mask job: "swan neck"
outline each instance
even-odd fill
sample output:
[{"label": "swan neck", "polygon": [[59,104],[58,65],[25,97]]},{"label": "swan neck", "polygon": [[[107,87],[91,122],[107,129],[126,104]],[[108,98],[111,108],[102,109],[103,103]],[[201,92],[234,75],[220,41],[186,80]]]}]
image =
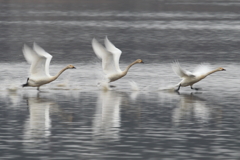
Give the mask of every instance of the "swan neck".
[{"label": "swan neck", "polygon": [[220,70],[216,69],[214,70],[213,70],[205,74],[205,77],[218,71]]},{"label": "swan neck", "polygon": [[123,71],[123,75],[126,75],[128,71],[134,64],[138,63],[138,61],[136,61],[132,62],[131,65],[130,63],[128,67],[127,65],[127,68]]},{"label": "swan neck", "polygon": [[52,77],[52,81],[56,80],[64,71],[68,69],[68,66],[64,68],[61,70],[60,70],[58,74]]}]

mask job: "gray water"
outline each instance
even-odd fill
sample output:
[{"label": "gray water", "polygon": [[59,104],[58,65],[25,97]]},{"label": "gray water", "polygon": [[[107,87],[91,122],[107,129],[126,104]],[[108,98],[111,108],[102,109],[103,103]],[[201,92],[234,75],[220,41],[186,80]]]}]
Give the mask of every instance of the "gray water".
[{"label": "gray water", "polygon": [[[240,159],[240,129],[239,124],[240,118],[239,80],[240,42],[240,1],[203,1],[199,2],[191,0],[171,1],[139,0],[99,1],[95,0],[81,1],[2,1],[0,5],[0,71],[1,75],[0,100],[0,160],[17,159],[120,159],[168,160],[205,159]],[[41,87],[41,92],[37,92],[36,88],[22,88],[21,84],[25,83],[28,76],[29,65],[25,60],[22,53],[22,47],[24,43],[31,45],[35,41],[53,56],[49,71],[53,75],[68,64],[72,64],[78,69],[65,71],[56,81]],[[128,64],[136,59],[140,58],[146,63],[133,65],[127,76],[113,83],[116,87],[106,91],[97,85],[102,78],[101,63],[96,57],[91,47],[91,41],[94,36],[102,43],[106,35],[123,53],[120,60],[120,66],[123,70]],[[199,63],[208,63],[212,68],[223,67],[228,71],[213,74],[194,86],[202,88],[199,92],[192,90],[188,87],[181,88],[179,93],[164,89],[177,84],[180,80],[171,69],[171,63],[176,60],[180,61],[183,68],[192,71]]]}]

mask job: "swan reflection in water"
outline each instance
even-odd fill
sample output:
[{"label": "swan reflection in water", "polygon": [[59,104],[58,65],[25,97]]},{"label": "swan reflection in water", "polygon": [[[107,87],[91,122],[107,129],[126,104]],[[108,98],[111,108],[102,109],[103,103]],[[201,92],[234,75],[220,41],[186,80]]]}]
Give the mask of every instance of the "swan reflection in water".
[{"label": "swan reflection in water", "polygon": [[28,148],[36,147],[36,144],[41,144],[38,142],[47,141],[48,141],[49,136],[51,136],[51,129],[52,125],[51,116],[53,114],[57,114],[61,116],[64,116],[67,121],[71,121],[71,116],[67,114],[63,113],[63,112],[56,102],[52,100],[44,98],[36,97],[30,97],[32,98],[27,98],[27,103],[29,110],[29,117],[26,121],[24,127],[24,143],[25,147]]},{"label": "swan reflection in water", "polygon": [[123,97],[123,93],[118,92],[114,91],[101,91],[99,95],[96,108],[96,112],[93,121],[93,131],[94,139],[97,140],[103,139],[114,140],[119,140],[119,132],[121,124],[120,108]]},{"label": "swan reflection in water", "polygon": [[172,119],[173,117],[173,122],[177,125],[181,123],[182,122],[188,121],[192,121],[194,120],[201,124],[206,123],[209,121],[210,115],[211,110],[207,107],[206,102],[207,101],[199,97],[194,94],[182,94],[178,96],[180,96],[180,99],[179,106],[173,110],[173,114]]}]

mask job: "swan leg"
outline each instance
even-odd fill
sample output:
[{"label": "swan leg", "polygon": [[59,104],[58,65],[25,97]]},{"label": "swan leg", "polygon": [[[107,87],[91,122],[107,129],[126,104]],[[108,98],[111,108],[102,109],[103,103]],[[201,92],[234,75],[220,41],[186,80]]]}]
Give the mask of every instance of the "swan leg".
[{"label": "swan leg", "polygon": [[181,85],[180,83],[178,87],[175,91],[178,92],[180,89]]},{"label": "swan leg", "polygon": [[21,86],[24,87],[28,86],[28,83],[29,79],[28,77],[26,83]]},{"label": "swan leg", "polygon": [[37,87],[37,90],[40,91],[40,87]]}]

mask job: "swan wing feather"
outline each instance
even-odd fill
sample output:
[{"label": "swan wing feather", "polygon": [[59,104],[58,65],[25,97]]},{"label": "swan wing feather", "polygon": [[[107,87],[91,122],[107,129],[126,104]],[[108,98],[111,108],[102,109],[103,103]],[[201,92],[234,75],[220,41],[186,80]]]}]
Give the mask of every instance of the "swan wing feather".
[{"label": "swan wing feather", "polygon": [[31,64],[35,61],[37,61],[35,60],[39,58],[39,57],[28,45],[24,44],[22,51],[25,58],[28,63]]},{"label": "swan wing feather", "polygon": [[35,79],[47,77],[46,73],[45,72],[45,68],[46,58],[42,56],[41,56],[38,54],[32,49],[29,46],[25,45],[24,45],[23,49],[23,53],[25,58],[27,61],[27,62],[31,64],[30,71],[30,77],[31,79]]},{"label": "swan wing feather", "polygon": [[177,62],[176,62],[172,64],[172,68],[175,73],[181,78],[188,77],[194,77],[196,76],[192,73],[181,68],[180,64]]},{"label": "swan wing feather", "polygon": [[116,67],[114,63],[114,58],[112,53],[110,52],[94,38],[93,37],[92,43],[92,47],[94,51],[98,58],[102,59],[102,64],[103,72],[107,75],[116,73],[117,71]]},{"label": "swan wing feather", "polygon": [[107,36],[106,36],[104,41],[106,49],[111,53],[113,54],[114,63],[117,71],[120,72],[121,72],[121,70],[119,66],[119,63],[120,57],[122,53],[122,51],[120,49],[116,48],[114,44],[111,43]]},{"label": "swan wing feather", "polygon": [[41,47],[36,43],[34,41],[33,47],[34,51],[39,55],[42,57],[44,57],[46,59],[45,66],[44,65],[46,75],[50,77],[49,70],[50,62],[52,58],[52,57],[53,56],[48,53]]},{"label": "swan wing feather", "polygon": [[206,74],[212,70],[212,69],[209,64],[205,63],[203,63],[199,65],[194,69],[193,74],[196,76],[201,76]]}]

